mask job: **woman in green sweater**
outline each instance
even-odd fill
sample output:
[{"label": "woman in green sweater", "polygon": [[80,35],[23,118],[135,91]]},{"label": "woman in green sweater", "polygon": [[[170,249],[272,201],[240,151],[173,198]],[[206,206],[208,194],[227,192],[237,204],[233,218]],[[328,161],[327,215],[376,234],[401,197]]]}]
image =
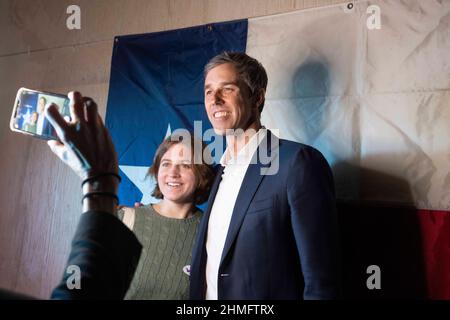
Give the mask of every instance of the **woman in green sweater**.
[{"label": "woman in green sweater", "polygon": [[156,152],[152,166],[148,169],[148,175],[154,177],[157,183],[152,195],[162,200],[160,202],[135,208],[124,208],[118,212],[123,221],[135,234],[143,248],[137,269],[125,299],[189,299],[189,273],[192,248],[202,212],[195,206],[206,201],[214,178],[214,172],[211,166],[195,157],[194,162],[194,143],[202,143],[202,156],[205,146],[202,141],[196,139],[190,134],[190,141],[178,141],[180,137],[172,135],[164,140]]}]

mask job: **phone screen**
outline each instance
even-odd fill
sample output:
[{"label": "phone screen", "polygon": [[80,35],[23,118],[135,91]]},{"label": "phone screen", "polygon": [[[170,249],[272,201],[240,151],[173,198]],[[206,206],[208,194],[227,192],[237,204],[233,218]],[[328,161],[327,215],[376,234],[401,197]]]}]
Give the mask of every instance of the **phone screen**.
[{"label": "phone screen", "polygon": [[41,92],[23,88],[18,91],[11,121],[11,129],[45,139],[58,139],[55,130],[46,117],[44,113],[46,106],[51,104],[55,104],[66,121],[70,121],[70,117],[69,100],[66,96],[57,94]]}]

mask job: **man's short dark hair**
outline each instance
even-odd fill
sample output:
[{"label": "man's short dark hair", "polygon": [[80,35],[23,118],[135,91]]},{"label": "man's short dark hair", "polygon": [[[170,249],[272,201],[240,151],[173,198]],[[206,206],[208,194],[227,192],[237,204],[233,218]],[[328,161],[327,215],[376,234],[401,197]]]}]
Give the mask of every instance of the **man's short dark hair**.
[{"label": "man's short dark hair", "polygon": [[[249,87],[252,98],[257,99],[259,98],[261,91],[266,91],[268,80],[267,74],[264,68],[260,62],[244,53],[240,52],[224,52],[212,58],[206,65],[204,69],[204,73],[205,79],[208,72],[212,69],[220,65],[228,63],[232,64],[237,70],[240,79]],[[261,113],[264,107],[265,99],[263,95],[263,99],[259,107],[259,112]]]}]

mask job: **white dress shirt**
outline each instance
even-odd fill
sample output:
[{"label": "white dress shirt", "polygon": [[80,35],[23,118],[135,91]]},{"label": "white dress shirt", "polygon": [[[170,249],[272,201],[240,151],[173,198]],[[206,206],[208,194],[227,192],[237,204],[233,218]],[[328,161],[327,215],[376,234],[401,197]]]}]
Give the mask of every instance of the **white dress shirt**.
[{"label": "white dress shirt", "polygon": [[36,133],[38,134],[42,134],[43,128],[45,117],[44,113],[40,113],[38,116],[37,126]]},{"label": "white dress shirt", "polygon": [[259,144],[267,134],[267,130],[263,127],[256,134],[252,136],[247,144],[238,152],[237,156],[227,160],[227,154],[231,154],[228,146],[220,161],[221,164],[224,168],[221,181],[218,188],[210,214],[207,233],[206,248],[207,252],[206,275],[207,288],[206,295],[206,300],[218,300],[217,286],[219,274],[218,273],[223,250],[236,200],[248,167],[255,152]]}]

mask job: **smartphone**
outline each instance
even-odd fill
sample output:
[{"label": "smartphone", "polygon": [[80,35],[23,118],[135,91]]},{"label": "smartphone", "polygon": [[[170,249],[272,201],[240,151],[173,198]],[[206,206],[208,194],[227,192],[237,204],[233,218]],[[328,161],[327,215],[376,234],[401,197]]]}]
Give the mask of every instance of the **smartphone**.
[{"label": "smartphone", "polygon": [[39,91],[25,88],[20,88],[17,93],[10,122],[10,126],[11,130],[17,132],[47,140],[58,140],[55,130],[46,117],[44,113],[46,107],[53,103],[57,106],[61,114],[66,121],[70,121],[70,113],[69,100],[66,95]]}]

